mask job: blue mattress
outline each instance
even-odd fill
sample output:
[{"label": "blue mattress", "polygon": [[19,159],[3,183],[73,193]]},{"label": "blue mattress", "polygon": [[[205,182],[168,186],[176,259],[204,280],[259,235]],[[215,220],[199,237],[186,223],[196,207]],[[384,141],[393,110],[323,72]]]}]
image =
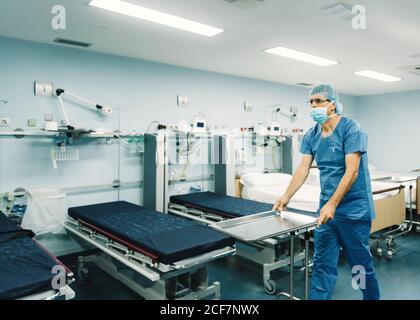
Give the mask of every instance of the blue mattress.
[{"label": "blue mattress", "polygon": [[32,231],[23,229],[7,218],[4,214],[0,213],[0,244],[7,241],[21,237],[30,236],[28,237],[33,237],[34,235]]},{"label": "blue mattress", "polygon": [[168,264],[214,250],[229,246],[234,244],[234,239],[224,235],[208,227],[187,219],[157,212],[140,206],[123,201],[114,202],[69,208],[69,214],[72,218],[86,222],[127,242],[143,249],[151,256],[156,258],[163,263]]},{"label": "blue mattress", "polygon": [[183,195],[179,195],[170,197],[170,201],[175,204],[183,205],[189,207],[207,211],[218,215],[230,218],[240,217],[272,210],[272,205],[270,204],[234,197],[208,192],[202,192],[198,193],[192,193]]},{"label": "blue mattress", "polygon": [[53,266],[57,265],[57,261],[53,258],[33,240],[28,235],[28,231],[22,229],[11,221],[4,215],[0,213],[0,239],[4,239],[0,243],[0,300],[7,299],[14,299],[51,289],[51,281],[54,275],[51,273]]}]

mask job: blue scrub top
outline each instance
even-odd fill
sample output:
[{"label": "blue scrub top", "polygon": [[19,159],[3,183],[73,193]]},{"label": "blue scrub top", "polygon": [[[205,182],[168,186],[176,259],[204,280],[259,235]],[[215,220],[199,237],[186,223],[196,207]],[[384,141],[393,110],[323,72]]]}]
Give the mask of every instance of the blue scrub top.
[{"label": "blue scrub top", "polygon": [[367,135],[361,131],[360,126],[357,121],[342,116],[332,134],[327,137],[322,137],[322,130],[321,125],[317,124],[306,133],[301,144],[301,153],[314,156],[320,172],[321,193],[320,196],[320,207],[321,209],[335,192],[346,170],[345,155],[358,152],[362,155],[357,179],[342,200],[336,210],[335,217],[339,219],[364,220],[373,220],[375,216],[370,176],[368,170],[367,143]]}]

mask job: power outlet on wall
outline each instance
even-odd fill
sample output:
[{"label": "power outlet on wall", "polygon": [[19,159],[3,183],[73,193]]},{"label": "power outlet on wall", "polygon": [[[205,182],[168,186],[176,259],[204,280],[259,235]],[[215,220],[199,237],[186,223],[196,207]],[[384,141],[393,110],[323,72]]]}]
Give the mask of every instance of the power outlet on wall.
[{"label": "power outlet on wall", "polygon": [[9,127],[10,125],[10,118],[0,118],[0,127]]},{"label": "power outlet on wall", "polygon": [[37,120],[35,119],[28,119],[27,122],[27,126],[30,127],[36,127],[37,123]]},{"label": "power outlet on wall", "polygon": [[244,104],[244,111],[248,112],[252,112],[253,111],[253,107],[252,103],[245,101]]},{"label": "power outlet on wall", "polygon": [[189,98],[185,96],[182,96],[178,95],[177,98],[177,105],[180,107],[188,107],[189,103]]}]

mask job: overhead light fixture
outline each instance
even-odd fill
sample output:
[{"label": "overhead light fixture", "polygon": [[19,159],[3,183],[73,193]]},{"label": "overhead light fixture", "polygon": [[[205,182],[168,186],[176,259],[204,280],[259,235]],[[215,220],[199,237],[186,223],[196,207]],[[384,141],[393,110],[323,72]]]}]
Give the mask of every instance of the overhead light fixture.
[{"label": "overhead light fixture", "polygon": [[265,52],[277,55],[296,60],[305,62],[310,63],[321,66],[328,66],[338,64],[338,62],[309,54],[290,49],[283,47],[278,47],[274,48],[265,50]]},{"label": "overhead light fixture", "polygon": [[400,78],[373,71],[369,70],[364,70],[362,71],[354,72],[355,75],[357,75],[373,79],[386,82],[395,82],[403,80]]},{"label": "overhead light fixture", "polygon": [[99,8],[122,14],[144,20],[157,23],[168,26],[187,31],[210,37],[218,34],[224,32],[224,30],[186,19],[171,15],[158,11],[142,7],[128,2],[117,0],[93,0],[89,2],[90,6]]}]

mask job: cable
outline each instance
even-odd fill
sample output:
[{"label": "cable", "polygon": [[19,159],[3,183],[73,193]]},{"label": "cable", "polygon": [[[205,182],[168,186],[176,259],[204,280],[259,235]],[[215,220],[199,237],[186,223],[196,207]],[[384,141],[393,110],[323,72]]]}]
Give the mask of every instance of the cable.
[{"label": "cable", "polygon": [[275,155],[276,147],[274,146],[272,146],[272,162],[275,170],[279,170],[280,169],[277,165],[275,159]]}]

